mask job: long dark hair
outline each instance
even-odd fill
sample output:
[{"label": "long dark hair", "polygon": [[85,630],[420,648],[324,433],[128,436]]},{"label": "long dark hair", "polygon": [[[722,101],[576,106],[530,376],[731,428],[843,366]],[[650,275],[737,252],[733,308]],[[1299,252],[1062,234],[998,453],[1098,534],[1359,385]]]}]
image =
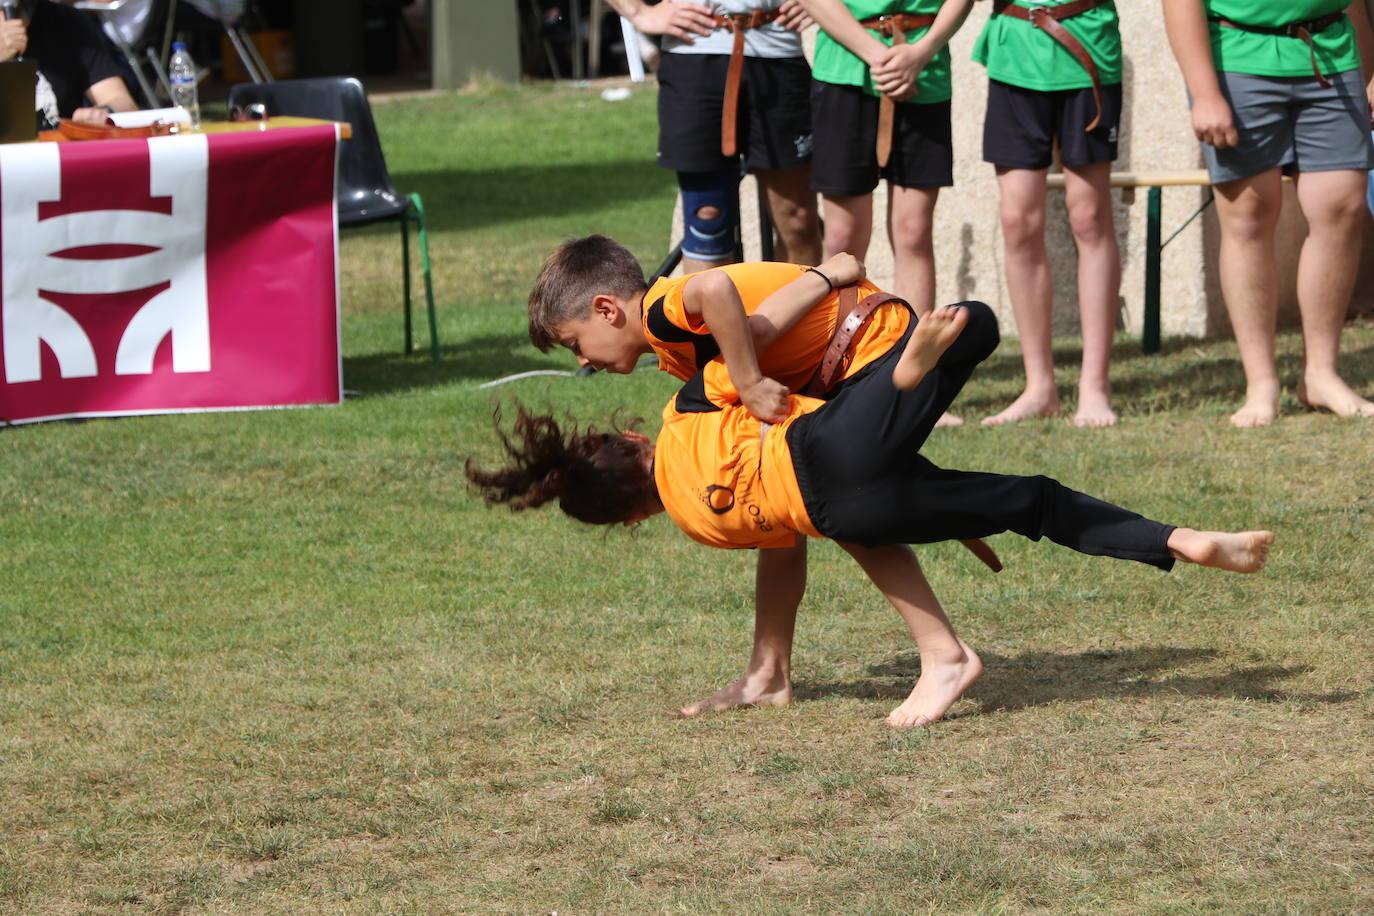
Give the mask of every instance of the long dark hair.
[{"label": "long dark hair", "polygon": [[465,465],[465,476],[480,490],[487,504],[506,504],[513,511],[536,508],[556,498],[565,514],[588,524],[613,524],[626,521],[657,505],[657,487],[644,466],[643,443],[626,437],[620,427],[604,433],[591,426],[580,432],[574,427],[566,434],[552,416],[533,414],[518,404],[510,435],[502,429],[500,407],[494,412],[494,425],[509,462],[506,466],[493,470],[480,469],[470,457]]}]

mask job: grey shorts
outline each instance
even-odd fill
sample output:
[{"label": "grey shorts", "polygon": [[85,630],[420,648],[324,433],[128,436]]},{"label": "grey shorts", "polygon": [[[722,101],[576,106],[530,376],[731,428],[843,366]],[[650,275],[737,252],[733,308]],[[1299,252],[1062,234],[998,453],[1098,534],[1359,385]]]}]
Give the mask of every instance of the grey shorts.
[{"label": "grey shorts", "polygon": [[1314,77],[1269,77],[1219,71],[1220,87],[1234,114],[1240,141],[1236,147],[1220,150],[1202,143],[1204,161],[1214,184],[1250,177],[1278,167],[1289,173],[1343,170],[1366,170],[1374,168],[1374,145],[1371,141],[1369,105],[1359,69],[1330,76],[1331,88],[1323,89]]}]

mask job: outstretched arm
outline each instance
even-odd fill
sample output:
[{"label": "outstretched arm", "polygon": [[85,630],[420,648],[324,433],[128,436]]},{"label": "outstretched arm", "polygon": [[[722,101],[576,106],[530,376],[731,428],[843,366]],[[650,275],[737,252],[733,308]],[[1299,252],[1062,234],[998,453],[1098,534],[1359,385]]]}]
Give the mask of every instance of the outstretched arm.
[{"label": "outstretched arm", "polygon": [[857,258],[843,252],[833,256],[764,299],[748,318],[756,352],[763,352],[779,338],[793,328],[804,315],[826,299],[832,291],[862,281],[866,275],[865,267]]},{"label": "outstretched arm", "polygon": [[1232,111],[1221,92],[1212,54],[1209,29],[1201,0],[1163,0],[1164,21],[1170,45],[1192,99],[1192,125],[1198,139],[1217,148],[1233,147],[1239,142]]}]

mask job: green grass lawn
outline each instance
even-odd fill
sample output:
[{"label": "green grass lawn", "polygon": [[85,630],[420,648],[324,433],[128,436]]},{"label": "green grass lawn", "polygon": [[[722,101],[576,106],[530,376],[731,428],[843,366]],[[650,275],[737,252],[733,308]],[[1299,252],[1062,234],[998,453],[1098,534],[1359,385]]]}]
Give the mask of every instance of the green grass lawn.
[{"label": "green grass lawn", "polygon": [[[350,233],[343,241],[345,384],[362,395],[337,408],[46,424],[0,434],[0,912],[683,912],[1142,911],[1349,912],[1374,909],[1374,667],[1373,426],[1287,409],[1274,428],[1240,433],[1225,422],[1242,382],[1233,344],[1174,341],[1150,360],[1124,339],[1115,371],[1121,427],[1088,433],[1061,421],[937,432],[927,452],[942,465],[1046,474],[1164,520],[1221,527],[1268,525],[1280,538],[1267,572],[1246,578],[1183,567],[1170,575],[1003,536],[994,540],[1009,569],[993,578],[954,544],[921,549],[930,579],[989,669],[948,721],[929,732],[889,733],[882,716],[909,690],[917,656],[896,615],[834,545],[815,544],[794,662],[799,701],[790,708],[678,720],[671,711],[732,679],[748,656],[753,556],[699,548],[660,517],[632,532],[586,531],[552,511],[518,516],[482,507],[462,484],[466,456],[494,457],[486,379],[530,368],[567,368],[566,355],[541,356],[524,339],[523,300],[544,253],[565,236],[603,230],[625,240],[651,268],[665,250],[674,180],[653,165],[654,94],[608,105],[589,90],[495,90],[381,105],[376,112],[398,184],[424,193],[432,221],[444,360],[400,356],[399,245],[393,230]],[[631,377],[517,382],[498,394],[593,421],[621,409],[655,429],[672,381],[646,370]],[[976,419],[1016,394],[1020,357],[1007,345],[970,384],[959,411]],[[1374,388],[1374,327],[1347,331],[1348,374],[1364,391]],[[1280,362],[1291,383],[1301,342],[1284,335]],[[1061,342],[1063,364],[1076,362],[1075,342]]]}]

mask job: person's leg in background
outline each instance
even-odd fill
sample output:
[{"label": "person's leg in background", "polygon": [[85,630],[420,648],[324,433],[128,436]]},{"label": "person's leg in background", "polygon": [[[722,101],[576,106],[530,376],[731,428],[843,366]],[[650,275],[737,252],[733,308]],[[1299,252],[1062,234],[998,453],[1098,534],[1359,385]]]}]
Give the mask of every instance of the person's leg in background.
[{"label": "person's leg in background", "polygon": [[1341,377],[1338,370],[1340,336],[1353,293],[1363,239],[1362,229],[1365,217],[1361,193],[1367,180],[1365,172],[1350,170],[1299,173],[1296,177],[1297,196],[1309,228],[1300,256],[1297,285],[1304,341],[1304,371],[1298,387],[1298,398],[1308,406],[1328,410],[1340,416],[1374,417],[1374,403],[1358,395]]},{"label": "person's leg in background", "polygon": [[755,176],[764,192],[776,233],[774,245],[774,260],[806,265],[816,265],[823,259],[819,212],[816,195],[810,188],[810,167],[807,165],[781,169],[768,169],[756,171]]},{"label": "person's leg in background", "polygon": [[1121,262],[1112,213],[1110,182],[1111,162],[1096,162],[1090,164],[1065,168],[1065,186],[1068,215],[1078,254],[1078,284],[1083,352],[1075,425],[1082,427],[1102,427],[1115,425],[1117,417],[1110,404],[1109,368],[1120,300]]},{"label": "person's leg in background", "polygon": [[678,177],[683,206],[682,273],[691,273],[734,262],[738,222],[738,171],[732,168],[710,172],[679,172]]},{"label": "person's leg in background", "polygon": [[984,425],[998,425],[1034,418],[1058,415],[1060,407],[1054,374],[1051,333],[1053,285],[1045,242],[1047,169],[1009,168],[998,166],[997,173],[1007,282],[1020,341],[1026,378],[1024,392],[1004,410],[983,420]]},{"label": "person's leg in background", "polygon": [[1223,296],[1240,352],[1246,383],[1245,403],[1230,418],[1236,427],[1253,427],[1271,424],[1277,416],[1280,389],[1275,358],[1275,340],[1278,297],[1275,255],[1275,235],[1282,202],[1281,172],[1277,167],[1253,176],[1215,185],[1215,199],[1221,231],[1219,269]]}]

